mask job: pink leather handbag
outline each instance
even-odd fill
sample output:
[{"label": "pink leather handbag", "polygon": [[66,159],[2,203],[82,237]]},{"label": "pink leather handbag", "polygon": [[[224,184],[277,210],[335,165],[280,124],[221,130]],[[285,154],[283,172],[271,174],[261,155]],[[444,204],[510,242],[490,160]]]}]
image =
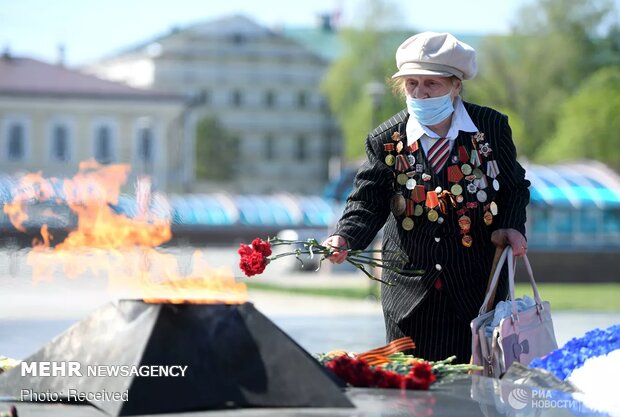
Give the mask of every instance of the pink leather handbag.
[{"label": "pink leather handbag", "polygon": [[[527,255],[523,257],[533,291],[535,303],[521,311],[517,309],[519,299],[515,299],[514,289],[515,261],[511,247],[507,246],[502,252],[492,273],[485,299],[479,311],[479,315],[471,321],[472,341],[472,363],[483,367],[482,375],[494,377],[500,377],[515,362],[527,365],[535,358],[545,355],[558,348],[555,336],[549,301],[542,301],[534,279],[532,270]],[[495,314],[495,310],[487,311],[492,304],[502,267],[507,260],[508,270],[510,315],[501,319],[498,325],[494,326],[491,336],[487,336],[486,327],[491,325]]]}]

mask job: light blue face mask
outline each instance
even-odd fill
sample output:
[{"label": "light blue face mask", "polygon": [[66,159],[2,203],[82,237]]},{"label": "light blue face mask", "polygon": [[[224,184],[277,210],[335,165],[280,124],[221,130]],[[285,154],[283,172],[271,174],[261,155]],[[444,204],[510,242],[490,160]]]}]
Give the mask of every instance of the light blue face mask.
[{"label": "light blue face mask", "polygon": [[446,95],[432,98],[418,99],[407,97],[406,101],[408,112],[415,117],[420,124],[428,126],[433,126],[444,120],[452,114],[454,110],[451,92]]}]

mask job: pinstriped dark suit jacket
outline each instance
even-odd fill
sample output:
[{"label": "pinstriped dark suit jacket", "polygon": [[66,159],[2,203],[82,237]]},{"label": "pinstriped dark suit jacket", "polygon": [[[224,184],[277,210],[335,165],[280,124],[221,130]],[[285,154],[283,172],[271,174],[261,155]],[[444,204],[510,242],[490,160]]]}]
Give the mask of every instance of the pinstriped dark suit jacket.
[{"label": "pinstriped dark suit jacket", "polygon": [[[483,300],[494,251],[489,235],[498,228],[513,228],[525,235],[526,207],[529,202],[529,181],[525,180],[525,171],[516,160],[516,154],[507,117],[492,109],[464,102],[466,110],[493,150],[482,166],[489,160],[497,161],[500,173],[497,177],[501,188],[496,192],[489,186],[487,203],[494,200],[498,207],[498,213],[488,227],[483,220],[484,204],[479,203],[477,208],[468,210],[467,214],[471,219],[472,246],[467,248],[462,245],[457,210],[467,203],[476,201],[476,195],[463,191],[465,201],[454,208],[449,206],[442,224],[429,221],[425,215],[413,217],[415,224],[412,231],[405,231],[400,224],[405,215],[395,216],[390,210],[390,199],[397,191],[408,197],[409,191],[395,182],[395,170],[384,162],[386,153],[383,144],[392,142],[392,134],[398,130],[406,144],[405,130],[408,114],[404,109],[370,133],[366,141],[367,159],[357,173],[353,191],[348,198],[343,214],[334,233],[346,238],[352,249],[366,248],[384,225],[383,250],[401,250],[409,257],[408,270],[422,269],[426,272],[419,277],[409,273],[398,273],[383,269],[383,279],[396,285],[392,286],[382,285],[382,301],[384,313],[397,322],[410,315],[428,293],[437,277],[441,277],[443,286],[457,312],[467,321],[475,317]],[[471,133],[461,131],[453,147],[450,159],[439,174],[433,174],[430,181],[425,182],[426,192],[439,187],[450,190],[446,167],[452,164],[452,155],[458,155],[458,146],[463,146],[470,152],[473,147]],[[414,155],[417,163],[424,164],[424,172],[431,172],[421,146]],[[507,291],[505,278],[499,286],[496,301],[505,298]],[[394,261],[393,255],[387,254],[383,260]],[[462,179],[463,189],[468,184]]]}]

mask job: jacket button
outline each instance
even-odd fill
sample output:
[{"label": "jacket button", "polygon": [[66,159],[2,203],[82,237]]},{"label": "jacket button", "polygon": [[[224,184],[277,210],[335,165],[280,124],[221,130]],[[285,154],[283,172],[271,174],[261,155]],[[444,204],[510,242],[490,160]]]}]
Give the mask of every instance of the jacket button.
[{"label": "jacket button", "polygon": [[435,268],[437,271],[441,271],[442,270],[442,266],[440,264],[436,264],[435,267]]}]

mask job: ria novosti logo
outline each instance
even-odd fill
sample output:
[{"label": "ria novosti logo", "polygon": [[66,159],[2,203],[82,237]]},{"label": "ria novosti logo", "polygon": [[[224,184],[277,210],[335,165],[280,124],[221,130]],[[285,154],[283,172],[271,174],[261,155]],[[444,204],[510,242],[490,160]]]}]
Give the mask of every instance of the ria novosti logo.
[{"label": "ria novosti logo", "polygon": [[531,397],[528,390],[520,388],[515,388],[509,393],[508,398],[508,403],[512,408],[516,410],[520,410],[524,408],[529,404],[531,404]]},{"label": "ria novosti logo", "polygon": [[534,409],[563,409],[580,410],[583,406],[580,401],[576,400],[568,393],[544,389],[537,389],[515,388],[508,394],[507,403],[515,410],[521,410],[527,407]]}]

